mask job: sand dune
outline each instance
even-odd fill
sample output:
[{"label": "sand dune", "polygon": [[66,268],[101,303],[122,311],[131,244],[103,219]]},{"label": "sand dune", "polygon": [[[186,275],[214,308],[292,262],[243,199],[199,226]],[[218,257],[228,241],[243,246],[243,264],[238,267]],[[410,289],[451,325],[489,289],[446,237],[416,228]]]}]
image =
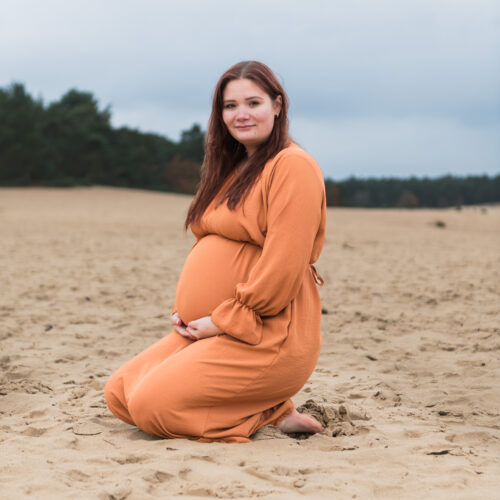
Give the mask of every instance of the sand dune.
[{"label": "sand dune", "polygon": [[155,439],[113,418],[105,406],[102,391],[107,377],[123,362],[168,332],[177,276],[193,239],[181,231],[189,196],[97,187],[68,189],[0,189],[0,281],[0,498],[73,499],[224,498],[311,499],[488,499],[499,498],[500,484],[500,207],[416,211],[329,209],[327,241],[317,268],[327,283],[321,290],[324,308],[322,353],[315,372],[294,401],[325,420],[328,432],[305,439],[287,436],[272,428],[262,428],[251,443],[241,445]]}]

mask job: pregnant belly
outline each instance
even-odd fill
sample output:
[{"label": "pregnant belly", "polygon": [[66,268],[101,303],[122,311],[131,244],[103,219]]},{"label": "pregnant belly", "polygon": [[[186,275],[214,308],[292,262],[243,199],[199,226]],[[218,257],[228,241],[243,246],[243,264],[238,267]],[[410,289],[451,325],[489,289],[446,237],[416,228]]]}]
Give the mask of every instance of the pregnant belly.
[{"label": "pregnant belly", "polygon": [[234,297],[236,283],[247,282],[250,272],[260,256],[261,248],[251,244],[227,239],[217,235],[206,235],[191,250],[184,264],[176,289],[176,310],[184,323],[209,315],[224,300]]}]

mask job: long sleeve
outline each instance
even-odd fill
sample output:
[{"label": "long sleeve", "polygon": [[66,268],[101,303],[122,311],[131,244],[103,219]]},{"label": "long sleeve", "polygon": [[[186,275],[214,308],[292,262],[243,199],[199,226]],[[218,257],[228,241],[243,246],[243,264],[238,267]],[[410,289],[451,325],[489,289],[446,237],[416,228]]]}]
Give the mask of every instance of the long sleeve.
[{"label": "long sleeve", "polygon": [[211,319],[222,331],[242,341],[255,345],[261,341],[263,317],[276,315],[289,305],[299,290],[309,265],[314,242],[319,231],[325,204],[324,184],[320,169],[306,154],[287,152],[277,160],[267,182],[267,233],[260,258],[250,273],[248,282],[237,284],[234,297],[223,302],[212,312]]}]

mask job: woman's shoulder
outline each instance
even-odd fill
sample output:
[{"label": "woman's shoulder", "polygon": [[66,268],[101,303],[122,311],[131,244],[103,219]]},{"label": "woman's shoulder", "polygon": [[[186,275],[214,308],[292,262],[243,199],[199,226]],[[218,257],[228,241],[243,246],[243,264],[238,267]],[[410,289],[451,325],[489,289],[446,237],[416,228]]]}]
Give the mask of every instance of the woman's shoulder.
[{"label": "woman's shoulder", "polygon": [[276,154],[271,161],[277,163],[286,159],[291,160],[295,159],[300,160],[304,160],[313,164],[317,164],[314,158],[310,154],[297,144],[292,142]]},{"label": "woman's shoulder", "polygon": [[277,175],[287,175],[291,174],[295,177],[311,176],[311,175],[323,181],[323,174],[319,166],[314,157],[294,142],[292,142],[276,154],[267,164],[265,170],[270,180]]}]

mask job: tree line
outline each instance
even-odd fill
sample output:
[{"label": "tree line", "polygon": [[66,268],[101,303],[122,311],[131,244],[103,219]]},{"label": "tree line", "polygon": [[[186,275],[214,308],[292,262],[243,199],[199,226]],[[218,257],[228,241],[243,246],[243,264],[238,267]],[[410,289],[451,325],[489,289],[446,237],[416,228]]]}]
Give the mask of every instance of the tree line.
[{"label": "tree line", "polygon": [[448,175],[437,178],[420,178],[412,177],[408,179],[391,178],[357,179],[353,177],[340,182],[335,182],[329,179],[325,181],[328,206],[375,207],[399,207],[406,208],[429,207],[439,208],[446,207],[500,202],[500,175],[490,177],[485,175],[477,176],[458,177]]},{"label": "tree line", "polygon": [[41,100],[32,98],[21,83],[15,83],[4,89],[0,89],[0,185],[9,186],[33,185],[58,186],[89,185],[96,184],[154,189],[190,193],[194,192],[199,181],[199,169],[203,156],[203,145],[204,135],[198,124],[183,132],[177,143],[159,134],[141,132],[127,127],[114,128],[111,124],[111,113],[109,108],[99,109],[98,103],[92,93],[71,89],[58,100],[46,106]]},{"label": "tree line", "polygon": [[[34,99],[21,83],[14,83],[5,88],[0,88],[0,186],[67,186],[96,184],[150,189],[192,194],[198,186],[203,152],[204,133],[198,123],[181,133],[180,141],[173,141],[159,134],[141,132],[127,127],[114,128],[111,124],[111,112],[109,108],[100,109],[97,100],[92,93],[71,89],[58,100],[47,105],[40,99]],[[366,179],[350,178],[342,181],[324,180],[328,206],[379,207],[442,207],[469,204],[500,202],[500,175],[490,177],[482,176],[396,179],[398,178]]]}]

